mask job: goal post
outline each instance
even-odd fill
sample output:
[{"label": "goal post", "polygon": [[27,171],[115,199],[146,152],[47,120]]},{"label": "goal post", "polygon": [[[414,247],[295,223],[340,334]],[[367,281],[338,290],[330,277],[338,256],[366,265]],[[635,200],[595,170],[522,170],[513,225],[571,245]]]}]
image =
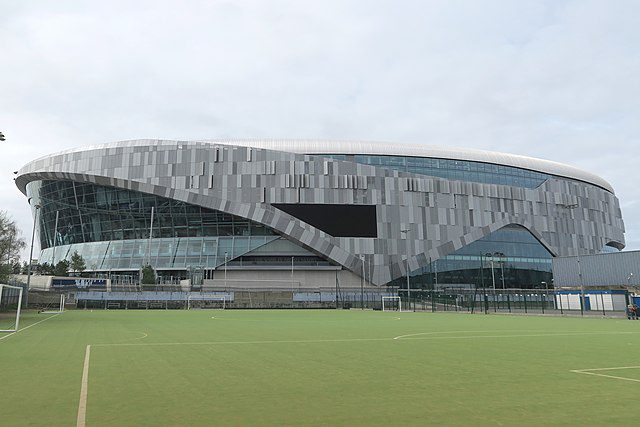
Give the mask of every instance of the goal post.
[{"label": "goal post", "polygon": [[64,294],[60,294],[59,304],[53,304],[50,306],[41,311],[41,313],[48,314],[53,314],[62,313],[65,311],[66,295]]},{"label": "goal post", "polygon": [[15,286],[0,284],[0,332],[18,332],[21,312],[23,293],[23,288]]},{"label": "goal post", "polygon": [[402,311],[401,298],[398,296],[382,296],[382,311]]},{"label": "goal post", "polygon": [[187,310],[198,309],[226,309],[227,296],[189,296],[187,299]]}]

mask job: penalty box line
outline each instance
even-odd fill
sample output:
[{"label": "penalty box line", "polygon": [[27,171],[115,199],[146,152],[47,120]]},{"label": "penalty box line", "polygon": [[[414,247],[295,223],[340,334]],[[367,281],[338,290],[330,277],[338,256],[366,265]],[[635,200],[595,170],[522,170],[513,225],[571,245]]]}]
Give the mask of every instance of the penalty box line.
[{"label": "penalty box line", "polygon": [[[578,333],[521,334],[499,335],[441,336],[416,336],[417,334],[411,334],[394,337],[378,338],[355,338],[333,339],[301,340],[268,340],[246,341],[220,341],[198,342],[170,342],[148,343],[100,343],[86,346],[77,421],[77,427],[84,427],[86,422],[86,415],[88,392],[88,381],[91,347],[132,347],[155,346],[171,346],[242,345],[271,344],[298,344],[356,342],[405,341],[461,339],[506,338],[541,337],[566,336],[600,335],[605,334],[636,334],[640,332],[604,332]],[[441,333],[459,333],[480,332],[482,331],[450,331]],[[430,332],[425,334],[433,334],[439,332]]]},{"label": "penalty box line", "polygon": [[138,343],[134,342],[122,343],[102,343],[92,344],[93,347],[113,347],[136,346],[170,346],[191,345],[195,346],[200,345],[233,345],[256,344],[289,344],[359,342],[392,341],[444,340],[476,339],[495,338],[515,338],[538,337],[571,336],[600,335],[617,335],[640,334],[640,331],[616,332],[607,331],[593,332],[542,333],[528,334],[490,335],[441,336],[430,335],[423,336],[427,334],[451,333],[488,332],[490,331],[450,331],[446,332],[430,332],[415,334],[402,335],[394,337],[376,338],[354,338],[332,339],[288,340],[266,340],[244,341],[214,341],[192,342],[174,342]]},{"label": "penalty box line", "polygon": [[569,371],[573,373],[589,375],[607,378],[635,382],[640,382],[640,379],[631,378],[605,374],[599,372],[607,371],[611,371],[633,369],[640,369],[640,366],[625,366],[621,367],[597,368],[574,370]]}]

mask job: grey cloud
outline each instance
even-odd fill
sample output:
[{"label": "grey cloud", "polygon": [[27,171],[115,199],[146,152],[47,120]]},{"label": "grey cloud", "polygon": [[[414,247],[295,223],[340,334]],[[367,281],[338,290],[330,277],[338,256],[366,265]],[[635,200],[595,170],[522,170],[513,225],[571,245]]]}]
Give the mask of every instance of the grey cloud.
[{"label": "grey cloud", "polygon": [[640,5],[633,1],[466,1],[243,1],[237,2],[179,1],[103,2],[5,2],[0,20],[0,40],[6,60],[0,68],[0,127],[7,136],[0,158],[0,205],[17,218],[26,235],[31,231],[27,203],[13,185],[11,172],[35,157],[71,147],[131,138],[299,137],[372,139],[471,147],[517,153],[571,164],[599,174],[612,183],[622,204],[628,249],[640,249],[640,205],[637,191],[640,123],[640,30],[635,22]]}]

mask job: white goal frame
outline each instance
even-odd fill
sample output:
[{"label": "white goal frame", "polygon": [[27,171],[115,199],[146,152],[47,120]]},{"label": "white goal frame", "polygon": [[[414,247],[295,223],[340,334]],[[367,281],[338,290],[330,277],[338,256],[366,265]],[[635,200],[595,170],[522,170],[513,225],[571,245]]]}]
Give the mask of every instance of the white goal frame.
[{"label": "white goal frame", "polygon": [[65,310],[66,297],[65,294],[60,294],[60,299],[59,306],[58,310],[46,310],[41,312],[41,313],[46,314],[54,314],[63,313]]},{"label": "white goal frame", "polygon": [[[220,296],[218,297],[214,296],[210,296],[199,298],[192,298],[190,295],[187,299],[187,310],[191,310],[192,309],[191,305],[192,301],[195,302],[205,302],[205,303],[209,301],[222,302],[222,308],[210,308],[213,309],[218,309],[225,310],[226,308],[227,297],[225,296]],[[196,308],[199,309],[201,308]]]},{"label": "white goal frame", "polygon": [[2,301],[2,297],[4,289],[6,288],[19,290],[16,316],[15,325],[14,329],[6,329],[0,330],[0,332],[17,332],[19,328],[19,323],[21,314],[21,310],[23,294],[23,288],[15,286],[0,284],[0,302]]},{"label": "white goal frame", "polygon": [[[402,305],[400,296],[382,296],[382,311],[385,311],[385,304],[385,300],[397,300],[398,302],[398,311],[401,312],[402,312]],[[386,311],[390,311],[391,310],[386,310]]]}]

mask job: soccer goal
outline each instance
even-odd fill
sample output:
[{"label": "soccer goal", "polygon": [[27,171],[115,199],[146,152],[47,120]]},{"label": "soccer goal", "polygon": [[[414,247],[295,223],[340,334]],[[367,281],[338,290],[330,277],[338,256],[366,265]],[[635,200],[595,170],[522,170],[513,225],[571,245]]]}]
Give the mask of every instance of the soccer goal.
[{"label": "soccer goal", "polygon": [[382,311],[402,311],[401,300],[402,299],[398,296],[382,296]]},{"label": "soccer goal", "polygon": [[23,293],[23,288],[9,285],[0,284],[0,332],[16,332],[19,328],[19,323],[20,319]]},{"label": "soccer goal", "polygon": [[40,310],[40,313],[49,314],[55,314],[64,312],[65,309],[66,297],[64,294],[60,294],[59,304],[55,303],[50,304],[44,308]]},{"label": "soccer goal", "polygon": [[218,297],[208,296],[198,297],[200,296],[190,296],[187,301],[187,310],[198,309],[226,309],[226,305],[227,297],[223,296]]}]

